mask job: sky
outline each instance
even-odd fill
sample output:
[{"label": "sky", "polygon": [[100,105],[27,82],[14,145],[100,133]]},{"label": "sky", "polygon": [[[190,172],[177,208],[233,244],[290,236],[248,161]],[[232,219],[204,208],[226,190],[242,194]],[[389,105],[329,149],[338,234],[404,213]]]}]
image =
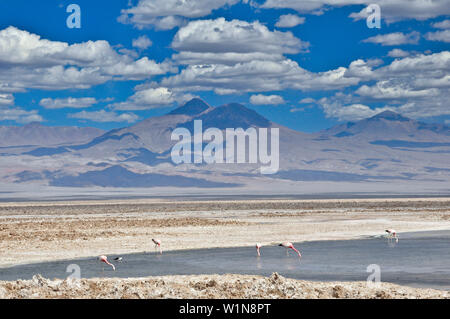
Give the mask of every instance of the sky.
[{"label": "sky", "polygon": [[[25,125],[33,121],[52,126],[90,126],[108,129],[128,126],[146,118],[165,114],[197,96],[213,106],[234,102],[239,102],[277,123],[305,132],[315,132],[343,122],[360,120],[386,110],[392,110],[408,117],[424,121],[450,124],[450,0],[234,0],[161,0],[69,1],[5,0],[0,3],[0,125]],[[381,28],[368,28],[366,7],[371,4],[379,4]],[[67,19],[74,12],[66,10],[73,3],[80,8],[80,28],[68,28]]]}]

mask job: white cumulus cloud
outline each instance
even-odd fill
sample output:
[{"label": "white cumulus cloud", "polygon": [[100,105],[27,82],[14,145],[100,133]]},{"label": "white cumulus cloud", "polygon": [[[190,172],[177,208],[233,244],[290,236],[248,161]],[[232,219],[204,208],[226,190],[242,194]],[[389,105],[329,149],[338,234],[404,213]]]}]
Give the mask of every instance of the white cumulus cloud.
[{"label": "white cumulus cloud", "polygon": [[126,101],[112,104],[111,107],[116,110],[144,110],[162,107],[167,107],[172,106],[176,102],[180,103],[188,100],[194,97],[189,94],[185,94],[169,89],[165,87],[155,87],[157,88],[143,86],[138,89],[135,94],[128,98]]},{"label": "white cumulus cloud", "polygon": [[250,103],[256,105],[276,105],[282,104],[286,103],[282,96],[276,95],[269,95],[255,94],[257,95],[252,95],[250,98]]},{"label": "white cumulus cloud", "polygon": [[87,120],[95,122],[126,122],[131,123],[135,122],[140,118],[136,114],[130,113],[126,113],[118,114],[117,112],[101,110],[99,111],[91,111],[93,112],[86,111],[82,111],[77,113],[73,113],[68,115],[69,118],[73,118]]},{"label": "white cumulus cloud", "polygon": [[297,11],[301,13],[322,13],[323,11],[332,9],[333,7],[337,8],[345,6],[359,5],[364,7],[358,12],[353,13],[349,16],[356,20],[363,19],[367,17],[366,7],[370,4],[378,4],[382,9],[382,18],[390,23],[407,19],[425,20],[436,17],[450,14],[450,7],[447,0],[432,0],[428,1],[420,0],[267,0],[260,6],[263,8],[275,8],[282,9],[289,8]]},{"label": "white cumulus cloud", "polygon": [[[376,68],[376,65],[370,65],[362,60],[353,61],[348,70],[348,75],[359,77],[361,82],[370,81],[375,81],[375,84],[369,83],[363,84],[355,90],[350,90],[348,94],[336,93],[334,97],[321,99],[319,103],[328,117],[333,117],[343,120],[348,120],[366,117],[373,111],[379,112],[386,109],[392,110],[413,118],[423,118],[449,114],[448,100],[450,99],[450,51],[444,51],[433,54],[416,54],[395,60],[390,64]],[[385,103],[386,107],[370,108],[372,102]]]},{"label": "white cumulus cloud", "polygon": [[14,96],[11,94],[0,94],[0,106],[9,105],[13,104],[14,102]]},{"label": "white cumulus cloud", "polygon": [[450,29],[445,30],[432,32],[428,32],[425,36],[426,39],[430,41],[438,41],[443,42],[450,43]]},{"label": "white cumulus cloud", "polygon": [[0,121],[13,121],[22,124],[30,123],[31,122],[42,122],[44,119],[40,116],[36,110],[34,110],[28,111],[18,107],[14,107],[10,108],[0,108]]},{"label": "white cumulus cloud", "polygon": [[316,73],[310,72],[302,68],[294,61],[286,59],[281,61],[254,61],[236,64],[231,66],[227,65],[210,64],[206,65],[190,65],[184,69],[178,74],[173,76],[164,78],[161,82],[165,87],[175,87],[193,91],[214,90],[222,90],[232,93],[241,92],[274,91],[288,89],[311,90],[329,90],[342,88],[360,83],[358,78],[345,76],[346,68],[342,67],[329,71]]},{"label": "white cumulus cloud", "polygon": [[302,24],[305,22],[305,18],[304,17],[300,17],[296,15],[291,14],[281,15],[275,26],[281,28],[289,28],[294,27],[298,25]]},{"label": "white cumulus cloud", "polygon": [[145,57],[136,61],[132,56],[119,53],[111,47],[107,41],[89,41],[70,45],[64,42],[43,39],[38,35],[13,27],[9,27],[0,31],[0,93],[22,92],[31,88],[51,90],[76,89],[88,88],[112,80],[143,80],[155,75],[164,74],[175,70],[169,62],[158,63]]},{"label": "white cumulus cloud", "polygon": [[97,103],[98,102],[95,98],[89,97],[79,98],[67,97],[69,98],[57,99],[47,98],[41,99],[40,103],[38,104],[48,109],[73,108],[86,108],[91,106]]},{"label": "white cumulus cloud", "polygon": [[257,21],[253,22],[249,22],[238,20],[234,20],[228,21],[223,18],[219,18],[214,20],[201,20],[193,21],[179,30],[174,37],[172,44],[173,48],[179,51],[183,51],[201,53],[209,53],[224,54],[228,53],[243,54],[252,54],[257,53],[266,54],[294,54],[306,50],[309,44],[298,39],[290,32],[271,31],[265,26]]},{"label": "white cumulus cloud", "polygon": [[146,35],[142,35],[142,36],[132,40],[132,46],[138,48],[142,50],[144,50],[152,46],[152,42]]},{"label": "white cumulus cloud", "polygon": [[439,94],[439,90],[435,88],[423,89],[414,89],[406,85],[398,85],[394,84],[389,81],[379,81],[374,86],[370,86],[364,85],[354,92],[362,96],[370,97],[374,99],[402,99],[409,98],[426,97],[435,96]]},{"label": "white cumulus cloud", "polygon": [[432,27],[440,29],[450,29],[450,20],[448,19],[446,20],[445,20],[432,24]]},{"label": "white cumulus cloud", "polygon": [[407,44],[417,44],[420,39],[420,34],[415,31],[408,34],[405,34],[401,32],[397,32],[369,37],[361,42],[380,44],[384,46],[402,45]]},{"label": "white cumulus cloud", "polygon": [[401,49],[396,48],[396,49],[391,50],[388,52],[388,56],[390,57],[397,58],[406,57],[410,55],[410,53]]},{"label": "white cumulus cloud", "polygon": [[121,11],[121,16],[117,19],[123,23],[129,23],[134,25],[139,28],[143,28],[149,26],[154,26],[159,29],[167,30],[185,24],[185,18],[196,18],[208,15],[214,10],[222,7],[226,5],[232,5],[240,1],[238,0],[153,0],[140,0],[137,4]]}]

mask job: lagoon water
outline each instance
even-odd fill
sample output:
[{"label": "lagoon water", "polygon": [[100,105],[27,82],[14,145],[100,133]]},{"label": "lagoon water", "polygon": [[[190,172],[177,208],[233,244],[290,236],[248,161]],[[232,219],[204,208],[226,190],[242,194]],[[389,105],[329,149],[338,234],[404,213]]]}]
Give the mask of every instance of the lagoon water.
[{"label": "lagoon water", "polygon": [[161,256],[151,249],[147,252],[122,255],[123,263],[113,262],[114,254],[107,258],[116,265],[116,271],[93,258],[87,258],[22,265],[6,268],[0,268],[0,280],[30,279],[33,275],[38,274],[48,278],[65,278],[71,274],[66,272],[68,265],[75,264],[80,267],[82,278],[103,277],[139,277],[165,275],[217,274],[232,273],[238,274],[269,275],[275,271],[286,277],[308,280],[327,281],[365,281],[373,271],[367,273],[367,266],[375,264],[380,267],[381,281],[402,284],[417,287],[426,287],[450,290],[450,231],[403,233],[398,243],[382,237],[377,237],[354,240],[322,241],[306,242],[294,244],[302,253],[301,259],[291,250],[288,255],[283,247],[275,246],[266,246],[261,249],[261,257],[257,257],[255,247],[215,248],[164,252]]}]

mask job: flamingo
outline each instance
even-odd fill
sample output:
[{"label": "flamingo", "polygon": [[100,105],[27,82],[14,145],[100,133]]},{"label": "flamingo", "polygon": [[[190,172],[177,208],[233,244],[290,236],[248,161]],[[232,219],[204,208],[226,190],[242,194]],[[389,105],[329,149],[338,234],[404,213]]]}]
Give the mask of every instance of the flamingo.
[{"label": "flamingo", "polygon": [[256,243],[257,256],[259,257],[260,255],[261,257],[260,253],[260,249],[262,246],[262,244],[260,243]]},{"label": "flamingo", "polygon": [[123,260],[123,258],[121,257],[117,257],[113,259],[118,262],[122,262]]},{"label": "flamingo", "polygon": [[398,241],[398,239],[396,230],[392,229],[387,229],[384,231],[388,234],[388,238],[395,238],[397,243]]},{"label": "flamingo", "polygon": [[98,259],[100,259],[98,260],[106,264],[111,266],[114,271],[115,271],[115,266],[111,263],[108,261],[106,256],[102,255],[101,257],[100,255]]},{"label": "flamingo", "polygon": [[281,246],[285,248],[286,248],[286,252],[288,252],[287,248],[288,249],[292,249],[297,253],[300,258],[301,258],[301,253],[295,248],[291,242],[284,242],[278,245]]},{"label": "flamingo", "polygon": [[161,241],[158,239],[152,239],[152,240],[155,245],[155,251],[159,246],[160,254],[162,254]]}]

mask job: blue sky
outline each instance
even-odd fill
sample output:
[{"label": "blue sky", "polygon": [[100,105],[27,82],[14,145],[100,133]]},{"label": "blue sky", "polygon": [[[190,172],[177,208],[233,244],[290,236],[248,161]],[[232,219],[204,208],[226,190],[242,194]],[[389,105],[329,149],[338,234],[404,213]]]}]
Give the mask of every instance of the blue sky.
[{"label": "blue sky", "polygon": [[[450,110],[448,104],[450,80],[450,40],[449,1],[434,1],[428,2],[404,0],[358,1],[360,5],[348,5],[356,1],[342,0],[339,7],[332,6],[333,1],[325,0],[295,1],[268,0],[258,1],[220,0],[186,0],[181,4],[175,0],[107,1],[34,1],[17,0],[0,2],[0,125],[24,125],[32,121],[39,121],[46,125],[67,125],[92,126],[108,129],[126,126],[148,117],[164,114],[193,97],[200,97],[213,106],[233,102],[240,102],[276,122],[301,131],[317,131],[341,122],[357,120],[387,109],[424,121],[450,123]],[[379,3],[381,10],[381,28],[368,28],[362,12],[369,3]],[[66,8],[73,2],[81,7],[81,29],[71,29],[66,26]]]}]

